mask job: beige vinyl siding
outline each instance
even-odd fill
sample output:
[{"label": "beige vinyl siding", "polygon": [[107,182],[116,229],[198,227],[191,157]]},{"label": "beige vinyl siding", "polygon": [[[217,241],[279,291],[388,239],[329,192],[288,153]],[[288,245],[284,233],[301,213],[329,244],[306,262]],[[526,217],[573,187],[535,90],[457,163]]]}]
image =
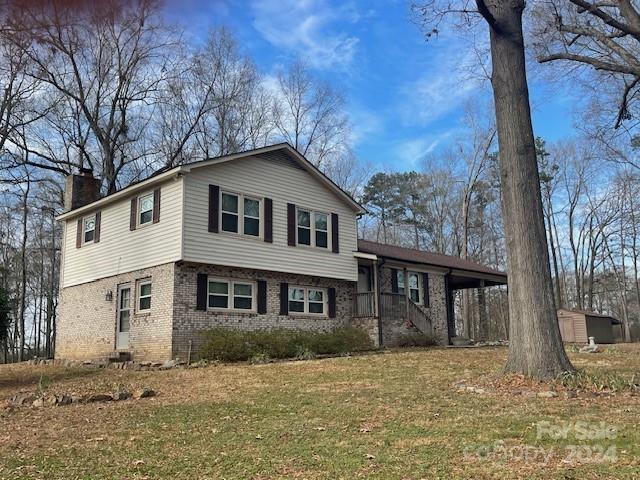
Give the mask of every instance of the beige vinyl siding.
[{"label": "beige vinyl siding", "polygon": [[[306,171],[289,162],[249,157],[225,163],[194,169],[185,178],[185,195],[183,257],[187,261],[318,276],[357,281],[357,260],[352,256],[357,247],[355,212],[345,202]],[[210,184],[218,185],[222,189],[262,198],[267,197],[273,199],[273,243],[267,243],[260,239],[226,233],[208,233],[208,189]],[[331,233],[329,232],[329,248],[325,249],[287,245],[287,203],[293,203],[302,208],[339,215],[339,254],[331,253]]]},{"label": "beige vinyl siding", "polygon": [[558,320],[563,341],[569,343],[586,343],[588,339],[585,317],[586,315],[568,310],[560,309],[558,312]]},{"label": "beige vinyl siding", "polygon": [[82,245],[80,249],[76,248],[77,216],[66,220],[63,257],[62,286],[66,287],[136,270],[163,264],[179,260],[181,255],[181,238],[183,181],[180,177],[160,184],[161,191],[160,222],[156,224],[148,224],[130,232],[130,203],[132,197],[152,192],[157,186],[153,186],[119,200],[102,208],[100,242]]}]

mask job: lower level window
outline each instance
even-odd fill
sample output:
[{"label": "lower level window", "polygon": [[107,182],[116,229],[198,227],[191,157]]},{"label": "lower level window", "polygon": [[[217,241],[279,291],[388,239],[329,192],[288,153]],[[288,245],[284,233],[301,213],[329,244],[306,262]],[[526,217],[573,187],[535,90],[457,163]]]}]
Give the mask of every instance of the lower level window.
[{"label": "lower level window", "polygon": [[290,286],[289,289],[289,312],[296,313],[301,313],[322,315],[326,315],[326,301],[327,297],[326,290],[322,289],[306,287]]},{"label": "lower level window", "polygon": [[218,309],[254,310],[254,285],[252,282],[228,280],[224,279],[210,279],[208,283],[208,308]]},{"label": "lower level window", "polygon": [[151,310],[152,281],[141,281],[138,285],[138,312],[143,312]]}]

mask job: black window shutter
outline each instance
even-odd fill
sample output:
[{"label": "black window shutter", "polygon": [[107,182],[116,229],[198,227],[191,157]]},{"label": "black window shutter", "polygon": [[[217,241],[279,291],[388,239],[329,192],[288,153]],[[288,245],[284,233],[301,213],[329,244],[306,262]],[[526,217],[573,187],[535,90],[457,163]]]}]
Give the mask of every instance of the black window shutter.
[{"label": "black window shutter", "polygon": [[156,188],[153,192],[153,210],[152,214],[153,222],[154,224],[159,222],[160,220],[160,188]]},{"label": "black window shutter", "polygon": [[257,280],[257,312],[260,314],[267,314],[267,282],[263,280]]},{"label": "black window shutter", "polygon": [[296,246],[296,209],[295,204],[287,203],[287,220],[288,242],[288,246]]},{"label": "black window shutter", "polygon": [[264,241],[269,243],[273,243],[273,204],[272,199],[268,198],[264,198]]},{"label": "black window shutter", "polygon": [[101,211],[97,211],[95,215],[95,224],[94,239],[94,243],[98,243],[100,241],[101,227]]},{"label": "black window shutter", "polygon": [[335,318],[336,316],[336,289],[332,287],[328,289],[328,312],[329,318]]},{"label": "black window shutter", "polygon": [[332,242],[332,253],[339,253],[339,229],[338,214],[333,213],[331,214]]},{"label": "black window shutter", "polygon": [[398,270],[396,269],[391,269],[392,281],[392,286],[391,284],[392,289],[392,293],[398,293],[399,291],[398,278]]},{"label": "black window shutter", "polygon": [[207,307],[207,296],[208,278],[207,274],[197,274],[197,291],[196,310],[206,311]]},{"label": "black window shutter", "polygon": [[218,233],[219,231],[219,203],[220,191],[219,186],[215,185],[209,185],[209,201],[208,230],[209,232]]},{"label": "black window shutter", "polygon": [[425,307],[429,307],[430,305],[429,290],[429,274],[427,273],[423,273],[423,303]]},{"label": "black window shutter", "polygon": [[280,315],[289,315],[288,302],[288,283],[280,283]]},{"label": "black window shutter", "polygon": [[132,231],[136,229],[137,221],[137,197],[133,197],[131,201],[130,220],[130,230]]},{"label": "black window shutter", "polygon": [[81,248],[82,243],[83,227],[83,221],[81,217],[77,222],[77,227],[76,244],[76,248]]}]

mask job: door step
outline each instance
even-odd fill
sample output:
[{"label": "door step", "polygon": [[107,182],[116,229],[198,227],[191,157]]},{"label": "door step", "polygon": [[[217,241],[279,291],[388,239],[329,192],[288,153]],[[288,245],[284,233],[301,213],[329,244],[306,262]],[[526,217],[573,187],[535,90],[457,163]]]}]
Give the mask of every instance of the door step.
[{"label": "door step", "polygon": [[109,363],[117,363],[131,361],[132,357],[131,353],[127,351],[116,351],[109,355],[108,359]]}]

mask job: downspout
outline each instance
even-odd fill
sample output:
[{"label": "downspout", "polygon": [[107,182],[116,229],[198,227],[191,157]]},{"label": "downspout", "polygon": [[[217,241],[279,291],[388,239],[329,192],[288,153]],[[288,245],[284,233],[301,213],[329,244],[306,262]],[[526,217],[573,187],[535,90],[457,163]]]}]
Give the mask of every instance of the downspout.
[{"label": "downspout", "polygon": [[383,266],[386,262],[385,258],[381,258],[380,261],[376,262],[376,268],[378,271],[376,272],[377,278],[376,292],[378,309],[377,313],[378,319],[378,328],[379,348],[383,348],[383,325],[381,311],[381,271]]}]

